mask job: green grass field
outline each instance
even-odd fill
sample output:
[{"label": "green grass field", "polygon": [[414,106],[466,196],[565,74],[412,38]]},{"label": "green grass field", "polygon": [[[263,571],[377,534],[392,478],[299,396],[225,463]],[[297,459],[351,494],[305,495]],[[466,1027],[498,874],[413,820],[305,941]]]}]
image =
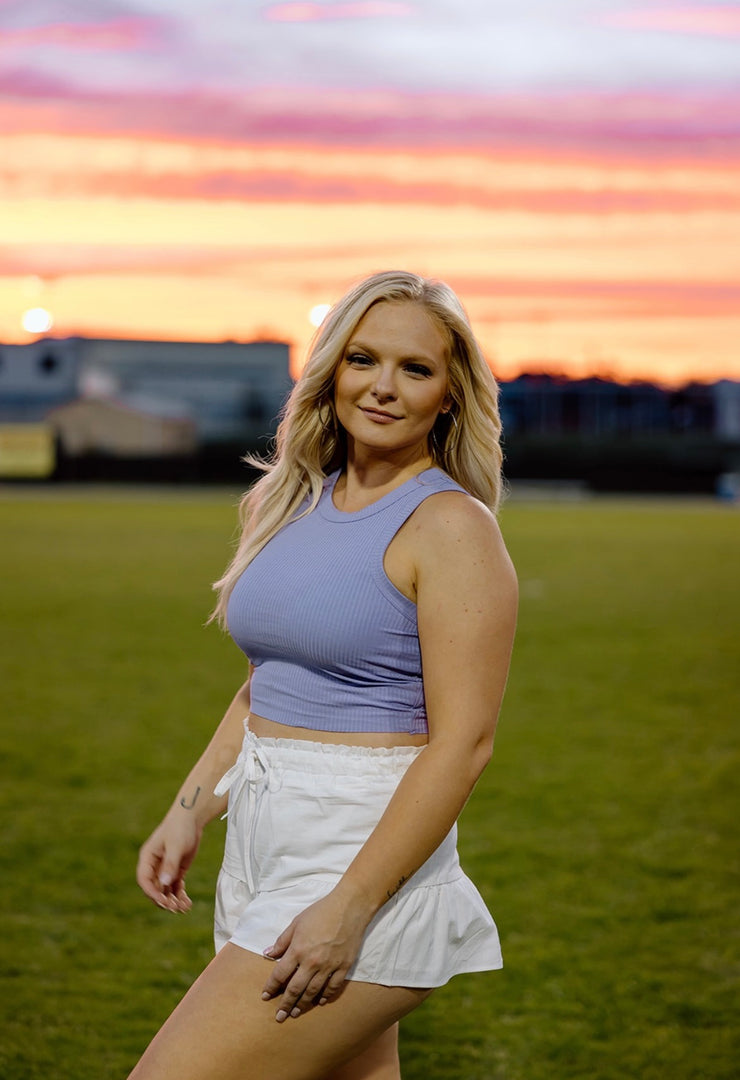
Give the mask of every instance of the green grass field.
[{"label": "green grass field", "polygon": [[[405,1022],[404,1080],[659,1080],[718,1080],[738,1076],[738,850],[736,840],[740,666],[738,659],[740,515],[737,509],[705,502],[614,500],[557,504],[511,500],[501,518],[522,586],[519,636],[494,758],[463,816],[460,853],[499,922],[507,965],[502,972],[455,979]],[[2,972],[4,1005],[0,1033],[0,1076],[5,1080],[104,1080],[124,1077],[149,1038],[211,955],[211,899],[224,827],[214,824],[188,880],[195,905],[189,917],[174,918],[150,906],[136,890],[133,874],[138,845],[157,821],[246,671],[239,651],[215,629],[202,628],[211,600],[208,583],[222,570],[235,524],[234,497],[227,492],[7,491],[0,492],[2,600]]]}]

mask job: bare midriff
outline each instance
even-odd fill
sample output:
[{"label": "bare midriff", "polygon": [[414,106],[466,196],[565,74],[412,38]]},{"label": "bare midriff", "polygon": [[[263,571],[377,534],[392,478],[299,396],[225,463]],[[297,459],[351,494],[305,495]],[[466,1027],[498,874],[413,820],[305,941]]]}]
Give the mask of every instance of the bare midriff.
[{"label": "bare midriff", "polygon": [[428,735],[387,732],[331,732],[279,723],[250,713],[249,718],[249,728],[255,736],[265,738],[299,739],[325,743],[358,746],[377,747],[421,746],[428,742]]}]

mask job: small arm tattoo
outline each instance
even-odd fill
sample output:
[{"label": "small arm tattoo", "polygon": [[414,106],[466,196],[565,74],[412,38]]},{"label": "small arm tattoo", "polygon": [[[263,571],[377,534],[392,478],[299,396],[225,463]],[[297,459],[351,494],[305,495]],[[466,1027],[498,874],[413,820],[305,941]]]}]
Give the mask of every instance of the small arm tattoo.
[{"label": "small arm tattoo", "polygon": [[198,786],[190,802],[186,802],[184,795],[180,800],[180,804],[183,808],[188,810],[193,809],[197,800],[201,790],[201,786]]},{"label": "small arm tattoo", "polygon": [[407,879],[406,876],[402,876],[397,883],[395,887],[387,891],[387,896],[389,900],[401,887]]}]

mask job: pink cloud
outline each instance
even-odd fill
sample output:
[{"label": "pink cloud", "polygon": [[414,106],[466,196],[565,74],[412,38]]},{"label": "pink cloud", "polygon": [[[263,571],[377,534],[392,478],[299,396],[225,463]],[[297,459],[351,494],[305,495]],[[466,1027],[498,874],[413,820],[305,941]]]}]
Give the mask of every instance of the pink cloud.
[{"label": "pink cloud", "polygon": [[493,98],[470,94],[357,92],[282,89],[260,90],[239,98],[213,92],[147,93],[92,92],[41,75],[28,67],[0,73],[0,128],[10,132],[129,133],[167,138],[201,138],[238,144],[397,148],[413,151],[428,148],[483,148],[492,153],[562,154],[569,151],[660,160],[697,157],[727,160],[740,156],[740,92],[665,94],[533,94]]},{"label": "pink cloud", "polygon": [[715,5],[672,6],[657,8],[652,7],[611,13],[606,16],[606,21],[610,24],[628,29],[651,30],[674,33],[728,37],[740,36],[740,5]]},{"label": "pink cloud", "polygon": [[160,21],[149,18],[125,17],[99,23],[48,23],[36,26],[4,29],[0,41],[0,48],[24,48],[50,45],[76,49],[111,50],[123,50],[139,48],[150,43],[155,29],[159,29]]},{"label": "pink cloud", "polygon": [[336,3],[298,2],[273,4],[264,10],[264,17],[270,21],[291,22],[304,22],[359,18],[372,18],[405,17],[416,14],[418,10],[415,5],[387,0],[356,0],[356,2]]},{"label": "pink cloud", "polygon": [[[302,174],[300,169],[164,172],[153,175],[127,169],[66,173],[56,171],[51,161],[48,173],[27,173],[10,158],[0,163],[0,190],[22,196],[23,192],[50,197],[111,196],[122,199],[143,197],[171,201],[178,200],[272,202],[311,204],[369,204],[444,207],[463,205],[494,212],[513,211],[544,215],[572,214],[657,213],[740,212],[740,185],[736,193],[695,190],[666,191],[652,185],[647,189],[622,190],[605,185],[600,189],[558,188],[530,190],[502,185],[456,182],[428,177],[421,158],[416,175],[404,180],[382,176],[382,168],[369,176],[359,168],[357,174],[339,176]],[[491,156],[491,169],[494,176],[496,162]]]}]

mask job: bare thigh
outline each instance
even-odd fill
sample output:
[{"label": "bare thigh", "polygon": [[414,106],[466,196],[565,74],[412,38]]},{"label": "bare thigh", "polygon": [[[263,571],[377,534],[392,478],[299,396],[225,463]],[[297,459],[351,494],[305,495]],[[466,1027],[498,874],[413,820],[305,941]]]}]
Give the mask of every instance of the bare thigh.
[{"label": "bare thigh", "polygon": [[362,1053],[328,1075],[324,1080],[400,1080],[401,1076],[398,1049],[398,1023],[389,1028]]},{"label": "bare thigh", "polygon": [[[382,1040],[383,1033],[427,997],[430,991],[349,981],[337,999],[278,1025],[275,1019],[277,1002],[263,1002],[260,995],[272,964],[264,958],[229,943],[219,952],[159,1031],[130,1076],[130,1080],[270,1080],[328,1080],[339,1067],[353,1061],[360,1069],[363,1054],[372,1067],[373,1043],[383,1069],[388,1063],[389,1036]],[[365,1070],[364,1077],[384,1077],[384,1073]],[[348,1072],[345,1080],[354,1080],[354,1073]],[[356,1072],[357,1080],[362,1080],[363,1072]]]}]

